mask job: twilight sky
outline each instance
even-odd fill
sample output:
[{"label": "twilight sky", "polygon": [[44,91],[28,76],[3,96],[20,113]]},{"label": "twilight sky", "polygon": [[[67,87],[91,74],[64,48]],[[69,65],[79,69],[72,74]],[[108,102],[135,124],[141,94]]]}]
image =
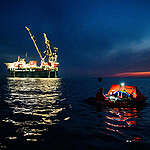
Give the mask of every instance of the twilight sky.
[{"label": "twilight sky", "polygon": [[109,76],[115,73],[134,72],[145,72],[150,71],[150,0],[35,0],[0,0],[0,62],[11,61],[16,60],[18,55],[23,56],[27,50],[29,58],[34,59],[39,58],[37,53],[27,31],[25,30],[24,26],[27,25],[35,36],[39,45],[40,45],[41,50],[44,50],[43,39],[42,33],[45,32],[50,41],[59,48],[59,55],[60,69],[62,76]]}]

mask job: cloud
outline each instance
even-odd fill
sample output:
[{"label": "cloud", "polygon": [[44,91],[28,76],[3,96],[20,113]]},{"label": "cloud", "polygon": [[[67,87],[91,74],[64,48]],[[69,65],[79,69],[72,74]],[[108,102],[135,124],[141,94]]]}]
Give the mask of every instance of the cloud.
[{"label": "cloud", "polygon": [[118,73],[111,76],[115,77],[150,77],[150,72],[126,72],[122,73]]},{"label": "cloud", "polygon": [[138,53],[145,51],[150,51],[150,38],[148,39],[144,39],[139,42],[140,41],[136,42],[132,42],[129,47],[133,52]]},{"label": "cloud", "polygon": [[117,54],[118,53],[126,52],[127,53],[133,53],[137,54],[138,53],[142,53],[148,51],[150,51],[150,38],[146,38],[148,39],[143,39],[139,41],[140,40],[134,40],[130,42],[123,44],[119,44],[115,45],[112,49],[108,50],[108,52],[106,56],[107,57],[112,57],[112,56]]}]

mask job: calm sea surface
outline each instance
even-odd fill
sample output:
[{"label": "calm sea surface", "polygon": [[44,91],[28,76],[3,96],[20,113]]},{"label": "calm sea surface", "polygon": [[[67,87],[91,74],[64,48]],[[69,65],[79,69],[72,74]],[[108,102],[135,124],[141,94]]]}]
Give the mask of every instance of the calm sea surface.
[{"label": "calm sea surface", "polygon": [[[74,79],[4,79],[6,78],[0,80],[0,149],[12,149],[16,150],[21,149],[26,149],[49,150],[47,149],[81,150],[92,149],[90,150],[111,149],[120,150],[129,149],[149,149],[150,145],[150,78],[104,78],[100,84],[96,78]],[[104,87],[106,93],[112,84],[119,84],[124,81],[128,85],[136,85],[147,98],[145,105],[140,107],[116,108],[107,108],[102,106],[98,106],[87,103],[86,100],[89,97],[94,97],[99,87]]]}]

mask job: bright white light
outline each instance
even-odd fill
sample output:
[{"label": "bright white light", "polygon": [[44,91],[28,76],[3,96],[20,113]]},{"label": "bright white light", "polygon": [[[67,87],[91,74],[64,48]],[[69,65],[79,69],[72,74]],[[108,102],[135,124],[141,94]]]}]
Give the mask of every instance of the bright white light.
[{"label": "bright white light", "polygon": [[122,83],[119,85],[124,86],[125,86],[125,83]]}]

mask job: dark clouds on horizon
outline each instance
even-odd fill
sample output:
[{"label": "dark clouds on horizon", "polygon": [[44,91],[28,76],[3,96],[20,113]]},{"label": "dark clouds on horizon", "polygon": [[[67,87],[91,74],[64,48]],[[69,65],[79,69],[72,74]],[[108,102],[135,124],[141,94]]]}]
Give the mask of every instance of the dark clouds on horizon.
[{"label": "dark clouds on horizon", "polygon": [[38,58],[33,44],[27,32],[23,27],[27,24],[38,39],[43,38],[41,33],[46,32],[49,39],[59,48],[60,69],[63,75],[87,75],[91,76],[110,75],[114,73],[134,71],[150,71],[150,62],[149,64],[150,55],[150,1],[142,0],[99,0],[57,0],[53,1],[49,0],[29,0],[16,0],[12,1],[10,0],[0,1],[0,16],[1,20],[0,27],[0,58],[6,59],[11,58],[15,59],[16,55],[24,55],[27,50],[29,55],[35,58]]}]

